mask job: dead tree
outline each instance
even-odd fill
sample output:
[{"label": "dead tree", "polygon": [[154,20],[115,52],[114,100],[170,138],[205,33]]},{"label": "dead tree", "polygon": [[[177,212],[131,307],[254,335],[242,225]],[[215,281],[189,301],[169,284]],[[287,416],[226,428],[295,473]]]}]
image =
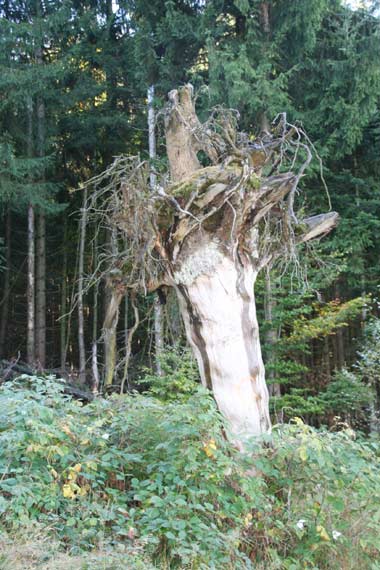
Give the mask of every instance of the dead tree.
[{"label": "dead tree", "polygon": [[[149,191],[150,165],[136,157],[118,157],[107,172],[89,182],[96,189],[91,195],[89,209],[98,214],[100,199],[106,222],[116,228],[129,245],[118,265],[124,273],[124,283],[131,289],[147,292],[164,285],[173,287],[177,293],[188,340],[198,361],[202,382],[213,394],[220,410],[228,420],[233,440],[241,444],[246,437],[270,430],[267,389],[261,351],[254,293],[254,284],[259,271],[279,257],[294,256],[298,244],[328,233],[337,224],[338,216],[334,211],[298,221],[293,210],[294,198],[298,183],[312,157],[312,146],[301,128],[287,123],[285,115],[281,115],[263,137],[252,139],[237,130],[236,113],[220,108],[214,109],[208,121],[201,125],[195,112],[192,86],[188,85],[170,93],[165,118],[167,152],[170,168],[170,178],[158,178],[154,193]],[[209,165],[202,166],[198,157],[200,150],[208,159]]]}]

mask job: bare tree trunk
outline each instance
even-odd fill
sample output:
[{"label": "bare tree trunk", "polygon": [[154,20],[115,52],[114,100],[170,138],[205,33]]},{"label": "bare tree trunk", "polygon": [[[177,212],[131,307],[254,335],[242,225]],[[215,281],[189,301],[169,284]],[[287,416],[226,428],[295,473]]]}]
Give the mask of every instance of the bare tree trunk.
[{"label": "bare tree trunk", "polygon": [[176,293],[173,289],[169,288],[166,295],[166,302],[165,309],[166,317],[167,335],[173,345],[180,343],[184,336],[183,320],[181,316]]},{"label": "bare tree trunk", "polygon": [[[295,174],[283,173],[259,183],[266,198],[261,202],[249,188],[256,178],[250,172],[261,172],[258,160],[265,160],[263,155],[251,158],[256,170],[250,171],[244,158],[237,171],[233,161],[223,165],[202,170],[196,154],[202,147],[213,160],[215,149],[202,131],[195,112],[191,85],[170,93],[171,111],[166,118],[166,142],[173,188],[186,187],[187,204],[182,207],[174,200],[178,218],[163,254],[168,266],[168,280],[174,286],[178,296],[188,338],[197,359],[203,384],[212,391],[219,408],[228,421],[233,439],[243,449],[245,438],[266,432],[271,428],[268,403],[269,399],[261,351],[254,293],[254,286],[259,269],[267,265],[270,258],[270,237],[263,243],[260,239],[259,221],[294,188]],[[315,217],[305,222],[306,230],[300,240],[307,241],[336,226],[337,215],[332,213]],[[238,157],[240,152],[234,145],[233,137],[229,135],[230,145]]]},{"label": "bare tree trunk", "polygon": [[[27,275],[27,362],[32,368],[35,364],[35,214],[33,204],[30,202],[28,206],[28,252]],[[31,97],[28,97],[27,102],[27,154],[29,158],[33,156],[33,102]]]},{"label": "bare tree trunk", "polygon": [[116,364],[117,356],[117,328],[119,317],[119,311],[121,302],[126,292],[122,271],[117,267],[112,269],[115,261],[118,257],[118,252],[117,233],[115,227],[109,232],[107,242],[110,269],[107,276],[105,291],[105,311],[102,330],[102,336],[104,343],[104,386],[107,391],[113,384],[115,377]]},{"label": "bare tree trunk", "polygon": [[[361,280],[361,292],[363,299],[366,295],[366,280],[365,269],[363,266],[360,282]],[[367,316],[367,308],[365,302],[363,305],[361,315],[361,328],[364,329]],[[359,212],[360,204],[360,195],[359,186],[357,183],[355,186],[355,199],[356,205]],[[358,169],[358,164],[357,157],[358,156],[354,155],[354,174],[356,178],[359,176]]]},{"label": "bare tree trunk", "polygon": [[129,296],[125,295],[125,351],[124,370],[120,388],[120,394],[123,394],[125,386],[126,384],[128,388],[129,368],[130,359],[132,351],[132,345],[133,337],[139,325],[139,314],[135,297],[134,291],[131,296],[131,301],[134,314],[134,322],[133,326],[129,330],[128,325],[128,297]]},{"label": "bare tree trunk", "polygon": [[[219,408],[229,422],[231,431],[237,444],[241,446],[245,436],[267,432],[271,426],[268,403],[269,399],[261,350],[254,294],[254,285],[257,273],[250,263],[245,263],[230,251],[222,246],[221,236],[217,230],[222,227],[230,227],[234,222],[234,209],[232,205],[225,213],[225,219],[210,233],[201,227],[186,238],[173,265],[173,284],[177,293],[188,339],[197,360],[203,385],[212,391]],[[166,127],[167,149],[173,183],[188,178],[200,167],[191,138],[189,125],[196,125],[196,119],[192,101],[192,92],[183,90],[179,95],[180,117],[174,114],[168,119]]]},{"label": "bare tree trunk", "polygon": [[86,354],[85,349],[84,326],[83,287],[84,289],[84,257],[86,234],[87,212],[86,208],[87,200],[87,189],[86,187],[83,197],[83,204],[81,212],[80,231],[79,261],[78,266],[78,334],[79,356],[79,378],[81,383],[84,384],[86,379]]},{"label": "bare tree trunk", "polygon": [[161,376],[162,374],[162,370],[160,356],[164,348],[164,313],[163,306],[160,301],[158,295],[155,295],[154,302],[154,327],[155,349],[155,369],[157,374]]},{"label": "bare tree trunk", "polygon": [[[344,332],[343,328],[339,327],[336,331],[336,368],[340,370],[344,367],[346,363],[344,345]],[[337,299],[341,300],[341,294],[339,282],[335,283],[335,295]],[[329,342],[327,338],[327,343]]]},{"label": "bare tree trunk", "polygon": [[276,373],[273,368],[274,360],[274,353],[273,355],[274,346],[277,340],[277,332],[273,324],[273,313],[276,303],[273,297],[271,278],[269,268],[266,269],[265,276],[265,320],[267,325],[266,338],[266,344],[268,348],[268,358],[269,370],[267,376],[270,383],[269,386],[269,392],[271,396],[277,397],[281,396],[280,384],[275,382]]},{"label": "bare tree trunk", "polygon": [[[98,305],[99,287],[99,283],[97,279],[94,286],[93,297],[93,317],[92,340],[92,375],[93,373],[92,392],[97,395],[99,391],[100,382],[97,353],[98,337]],[[93,252],[93,262],[94,272],[96,271],[97,263],[97,245],[98,247],[97,232],[94,237]]]},{"label": "bare tree trunk", "polygon": [[173,275],[188,339],[197,359],[203,384],[212,391],[220,410],[229,421],[231,430],[238,443],[247,435],[260,434],[271,429],[268,406],[268,392],[265,381],[265,373],[261,350],[253,289],[257,274],[251,267],[237,263],[227,255],[219,254],[217,242],[209,240],[207,236],[201,234],[196,236],[198,247],[193,243],[192,251],[188,250],[186,266]]},{"label": "bare tree trunk", "polygon": [[119,315],[120,304],[124,296],[126,291],[123,285],[121,271],[115,270],[109,273],[107,280],[107,287],[110,297],[103,325],[103,333],[105,357],[105,372],[104,385],[107,390],[113,385],[116,366],[117,352],[117,327]]},{"label": "bare tree trunk", "polygon": [[27,353],[27,362],[29,366],[34,367],[35,363],[35,257],[34,226],[35,222],[34,209],[33,205],[29,203],[28,210],[28,269],[27,273],[28,277],[27,284]]},{"label": "bare tree trunk", "polygon": [[[171,180],[156,187],[147,206],[146,164],[139,165],[138,161],[129,178],[123,173],[119,186],[112,180],[110,187],[114,197],[109,223],[125,232],[133,248],[124,255],[134,268],[133,276],[123,275],[123,284],[134,290],[154,290],[163,285],[172,286],[177,294],[188,340],[197,359],[203,384],[212,391],[219,408],[228,420],[230,434],[238,446],[244,450],[244,439],[270,430],[268,396],[260,344],[254,292],[254,285],[258,272],[278,257],[294,251],[297,244],[325,234],[337,224],[338,216],[334,211],[295,222],[285,197],[294,192],[299,179],[310,160],[310,153],[298,173],[291,172],[296,161],[287,158],[285,148],[298,157],[298,145],[308,149],[307,145],[298,141],[308,139],[301,129],[287,125],[285,113],[279,126],[253,144],[242,134],[237,133],[235,117],[227,111],[219,111],[205,124],[200,123],[195,112],[192,85],[187,85],[169,94],[169,107],[165,116],[166,144]],[[197,155],[202,149],[214,165],[202,168]],[[145,233],[140,233],[140,223],[144,223]],[[285,164],[289,165],[291,171],[285,172]],[[115,170],[120,162],[115,161]]]},{"label": "bare tree trunk", "polygon": [[2,306],[1,311],[0,342],[0,354],[3,359],[5,356],[5,342],[8,322],[9,310],[10,285],[11,265],[11,257],[12,253],[11,244],[11,211],[10,206],[8,206],[6,220],[6,234],[5,238],[6,246],[6,265],[4,275],[4,290],[3,297],[1,302]]},{"label": "bare tree trunk", "polygon": [[323,366],[324,371],[329,383],[331,380],[331,374],[330,355],[330,351],[329,346],[330,348],[329,338],[327,335],[323,340],[322,358]]},{"label": "bare tree trunk", "polygon": [[46,229],[45,214],[40,211],[37,217],[36,253],[36,359],[39,367],[44,369],[46,365]]},{"label": "bare tree trunk", "polygon": [[63,243],[63,253],[62,274],[61,287],[60,332],[60,346],[61,368],[64,372],[66,368],[67,346],[66,342],[67,322],[67,250],[66,242],[67,240],[67,220],[65,215],[64,220]]},{"label": "bare tree trunk", "polygon": [[[35,300],[36,306],[36,325],[35,344],[36,358],[39,368],[45,369],[46,363],[46,227],[45,214],[40,208],[37,213],[36,250],[36,296]],[[37,156],[42,159],[45,154],[45,104],[41,96],[38,96],[36,105],[37,127]],[[43,37],[38,40],[38,45],[35,52],[37,64],[43,67]],[[36,1],[37,18],[41,18],[41,5],[40,0]],[[43,182],[45,177],[43,170],[40,177]]]},{"label": "bare tree trunk", "polygon": [[[164,312],[158,296],[156,294],[154,301],[154,327],[155,349],[155,367],[157,375],[162,375],[162,372],[160,360],[160,354],[162,353],[164,346]],[[154,103],[154,87],[153,85],[148,88],[147,94],[148,106],[148,122],[149,144],[149,156],[151,160],[156,158],[155,120]],[[152,192],[155,188],[156,184],[156,175],[153,169],[151,169],[150,176],[150,185]]]},{"label": "bare tree trunk", "polygon": [[261,13],[263,29],[266,35],[270,33],[270,28],[269,7],[269,3],[267,2],[262,2],[261,5]]}]

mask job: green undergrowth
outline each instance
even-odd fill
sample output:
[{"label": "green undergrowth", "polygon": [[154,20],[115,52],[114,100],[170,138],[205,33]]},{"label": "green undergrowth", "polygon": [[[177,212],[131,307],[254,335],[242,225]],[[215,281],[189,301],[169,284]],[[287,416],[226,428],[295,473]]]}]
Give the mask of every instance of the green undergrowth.
[{"label": "green undergrowth", "polygon": [[35,377],[5,384],[0,389],[0,569],[45,570],[62,567],[83,570],[134,570],[155,568],[170,569],[340,570],[351,569],[380,570],[380,478],[378,441],[360,440],[348,427],[336,433],[313,430],[300,420],[274,429],[272,436],[263,441],[254,441],[245,454],[238,453],[225,439],[222,420],[210,396],[202,388],[182,402],[161,402],[150,396],[132,395],[98,400],[85,407],[63,395],[61,382]]}]

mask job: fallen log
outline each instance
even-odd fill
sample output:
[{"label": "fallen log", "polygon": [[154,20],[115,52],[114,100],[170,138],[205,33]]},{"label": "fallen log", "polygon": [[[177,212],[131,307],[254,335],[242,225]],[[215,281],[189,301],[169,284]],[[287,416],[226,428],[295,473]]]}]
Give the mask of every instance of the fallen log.
[{"label": "fallen log", "polygon": [[[21,363],[17,361],[13,361],[1,360],[0,367],[0,384],[18,378],[23,375],[30,377],[37,375],[41,377],[48,376],[57,376],[57,370],[46,370],[42,372],[37,370],[33,369],[24,363]],[[93,394],[79,388],[73,384],[67,381],[67,378],[61,377],[64,382],[62,385],[64,394],[68,395],[87,403],[91,402],[94,398]]]}]

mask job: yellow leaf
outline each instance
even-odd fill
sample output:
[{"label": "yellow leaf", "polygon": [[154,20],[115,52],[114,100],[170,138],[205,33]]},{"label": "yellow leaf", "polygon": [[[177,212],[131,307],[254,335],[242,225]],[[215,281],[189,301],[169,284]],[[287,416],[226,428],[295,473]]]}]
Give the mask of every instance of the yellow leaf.
[{"label": "yellow leaf", "polygon": [[72,488],[69,484],[65,484],[62,488],[63,495],[66,499],[67,498],[71,499],[75,497],[75,493]]},{"label": "yellow leaf", "polygon": [[208,457],[212,458],[213,456],[214,458],[214,452],[217,448],[216,443],[214,439],[210,439],[208,442],[204,442],[203,445],[204,451]]},{"label": "yellow leaf", "polygon": [[79,489],[78,494],[80,496],[84,496],[88,493],[90,489],[90,485],[87,484],[85,485]]},{"label": "yellow leaf", "polygon": [[304,446],[299,449],[299,454],[300,458],[302,461],[306,461],[307,459],[307,450]]},{"label": "yellow leaf", "polygon": [[54,478],[58,478],[58,474],[55,469],[52,468],[50,472],[51,472],[51,473]]},{"label": "yellow leaf", "polygon": [[79,464],[77,464],[71,469],[77,473],[79,473],[81,470],[81,466],[82,468],[81,464],[77,463]]},{"label": "yellow leaf", "polygon": [[330,538],[325,528],[324,527],[319,525],[320,526],[317,526],[316,530],[322,540],[326,541],[330,541]]},{"label": "yellow leaf", "polygon": [[300,426],[304,425],[304,424],[303,420],[299,417],[298,418],[297,416],[292,418],[292,422],[298,426]]},{"label": "yellow leaf", "polygon": [[72,433],[69,426],[66,424],[64,424],[61,429],[62,429],[63,432],[68,435],[72,435]]}]

